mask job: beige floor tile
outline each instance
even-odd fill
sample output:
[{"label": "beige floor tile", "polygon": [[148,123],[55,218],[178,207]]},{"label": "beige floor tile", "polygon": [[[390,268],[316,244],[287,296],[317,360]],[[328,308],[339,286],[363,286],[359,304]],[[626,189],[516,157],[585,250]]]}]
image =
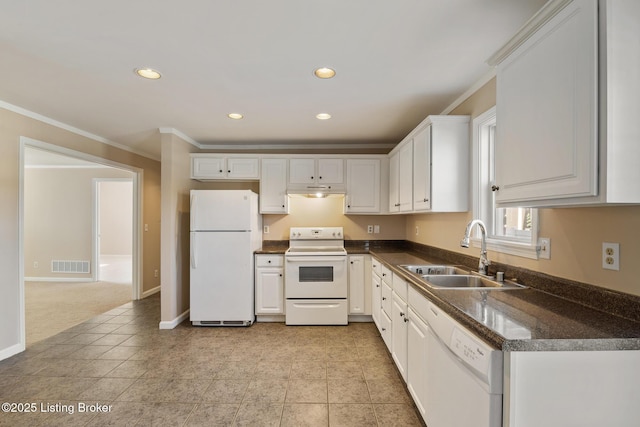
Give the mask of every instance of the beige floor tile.
[{"label": "beige floor tile", "polygon": [[418,427],[423,426],[419,419],[413,406],[408,404],[374,404],[374,410],[380,426],[399,426],[408,427],[413,426]]},{"label": "beige floor tile", "polygon": [[282,418],[280,426],[285,427],[324,427],[328,425],[328,408],[327,404],[308,404],[285,404],[282,415]]},{"label": "beige floor tile", "polygon": [[328,388],[326,380],[314,380],[301,379],[297,380],[289,380],[285,403],[328,403]]},{"label": "beige floor tile", "polygon": [[292,364],[290,379],[327,379],[327,363],[324,361],[294,361]]},{"label": "beige floor tile", "polygon": [[368,390],[365,381],[352,379],[328,379],[328,395],[329,403],[369,403],[371,402]]},{"label": "beige floor tile", "polygon": [[351,361],[340,361],[342,362],[329,361],[327,365],[327,378],[332,379],[357,379],[359,380],[364,379],[363,371],[360,363]]},{"label": "beige floor tile", "polygon": [[209,427],[214,426],[219,427],[230,426],[234,425],[235,416],[238,411],[240,404],[226,404],[218,403],[216,404],[199,404],[192,412],[187,420],[185,426],[190,427]]},{"label": "beige floor tile", "polygon": [[228,379],[226,380],[213,380],[212,382],[202,396],[202,401],[208,403],[239,403],[243,400],[250,382],[249,380]]},{"label": "beige floor tile", "polygon": [[373,380],[367,381],[370,396],[373,403],[411,403],[411,399],[406,390],[401,379],[379,379],[377,380]]},{"label": "beige floor tile", "polygon": [[283,403],[285,399],[288,382],[288,380],[276,379],[255,379],[250,382],[244,398],[244,402],[250,401],[255,402],[272,402]]},{"label": "beige floor tile", "polygon": [[329,405],[329,425],[332,427],[369,427],[377,425],[377,421],[373,407],[371,404],[351,404],[333,403]]},{"label": "beige floor tile", "polygon": [[256,427],[254,426],[269,427],[275,427],[280,425],[283,409],[283,403],[277,404],[266,402],[244,402],[240,407],[236,415],[235,425],[239,426]]}]

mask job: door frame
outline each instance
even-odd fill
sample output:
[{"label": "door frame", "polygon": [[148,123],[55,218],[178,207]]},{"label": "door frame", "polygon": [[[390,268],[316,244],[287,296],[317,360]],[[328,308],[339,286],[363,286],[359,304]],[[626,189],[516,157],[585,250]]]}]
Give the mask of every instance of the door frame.
[{"label": "door frame", "polygon": [[133,173],[133,218],[132,231],[133,235],[132,260],[132,287],[133,299],[137,300],[141,298],[143,258],[142,253],[143,189],[144,173],[143,169],[67,148],[26,137],[21,135],[19,142],[20,146],[19,160],[20,164],[19,177],[19,272],[19,302],[20,332],[20,345],[22,349],[26,348],[25,290],[24,259],[24,186],[25,164],[25,148],[29,147],[46,151],[115,168],[126,170]]}]

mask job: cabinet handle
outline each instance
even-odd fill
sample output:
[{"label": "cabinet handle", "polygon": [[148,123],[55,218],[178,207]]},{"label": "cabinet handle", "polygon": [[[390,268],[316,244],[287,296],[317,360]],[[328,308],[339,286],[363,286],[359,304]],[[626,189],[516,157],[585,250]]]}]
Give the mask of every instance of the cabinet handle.
[{"label": "cabinet handle", "polygon": [[405,318],[403,319],[405,323],[410,321],[409,320],[408,318],[407,318]]},{"label": "cabinet handle", "polygon": [[428,202],[430,200],[426,198],[422,201],[424,202]]},{"label": "cabinet handle", "polygon": [[382,327],[384,328],[381,328],[382,331],[386,331],[386,328]]},{"label": "cabinet handle", "polygon": [[393,205],[396,207],[399,207],[400,205],[400,203],[398,203]]},{"label": "cabinet handle", "polygon": [[406,316],[405,315],[405,313],[401,312],[399,313],[400,317]]},{"label": "cabinet handle", "polygon": [[499,190],[499,186],[495,185],[492,185],[491,188],[492,192],[493,190],[494,192]]},{"label": "cabinet handle", "polygon": [[386,297],[382,297],[383,302],[385,299],[386,301]]}]

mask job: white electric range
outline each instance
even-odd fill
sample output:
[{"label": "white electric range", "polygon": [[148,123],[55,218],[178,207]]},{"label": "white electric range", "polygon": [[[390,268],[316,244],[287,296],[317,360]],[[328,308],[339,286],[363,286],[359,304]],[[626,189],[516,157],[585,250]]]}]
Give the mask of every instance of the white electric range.
[{"label": "white electric range", "polygon": [[287,325],[348,325],[347,280],[347,255],[344,245],[343,227],[295,227],[290,229],[290,247],[285,253],[285,295],[286,301],[285,320]]}]

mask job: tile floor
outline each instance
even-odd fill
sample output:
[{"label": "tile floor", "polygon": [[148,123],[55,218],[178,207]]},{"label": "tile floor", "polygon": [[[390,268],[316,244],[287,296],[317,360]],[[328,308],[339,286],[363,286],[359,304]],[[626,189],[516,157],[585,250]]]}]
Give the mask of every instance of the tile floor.
[{"label": "tile floor", "polygon": [[214,328],[192,327],[187,321],[173,330],[159,331],[159,294],[140,301],[133,301],[31,346],[25,352],[0,362],[0,403],[27,404],[34,411],[20,413],[0,412],[0,426],[101,426],[105,425],[212,426],[238,425],[261,426],[418,426],[423,425],[380,337],[373,323],[355,323],[348,326],[286,326],[280,323],[259,323],[247,328]]}]

